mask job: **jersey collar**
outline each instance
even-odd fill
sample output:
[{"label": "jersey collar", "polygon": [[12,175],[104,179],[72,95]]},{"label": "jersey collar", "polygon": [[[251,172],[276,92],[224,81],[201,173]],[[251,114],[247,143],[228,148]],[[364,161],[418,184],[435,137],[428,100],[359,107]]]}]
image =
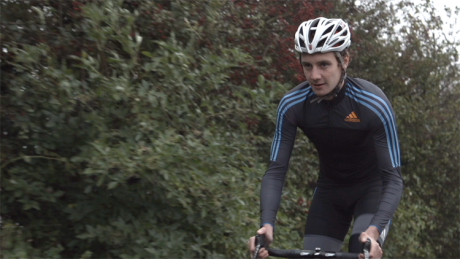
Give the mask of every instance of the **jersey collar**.
[{"label": "jersey collar", "polygon": [[344,84],[341,88],[337,94],[337,97],[335,97],[331,100],[324,100],[323,102],[327,105],[335,105],[341,102],[341,101],[345,96],[346,91],[348,83],[348,77],[347,77],[344,82]]}]

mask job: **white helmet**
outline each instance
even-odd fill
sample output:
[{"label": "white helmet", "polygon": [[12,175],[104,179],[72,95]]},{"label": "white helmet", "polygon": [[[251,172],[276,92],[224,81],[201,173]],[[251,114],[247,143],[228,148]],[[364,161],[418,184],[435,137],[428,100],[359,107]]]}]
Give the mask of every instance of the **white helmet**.
[{"label": "white helmet", "polygon": [[348,25],[341,19],[329,19],[321,17],[304,22],[300,25],[295,35],[295,48],[298,52],[311,54],[316,53],[335,52],[339,52],[350,46],[351,40],[351,34]]}]

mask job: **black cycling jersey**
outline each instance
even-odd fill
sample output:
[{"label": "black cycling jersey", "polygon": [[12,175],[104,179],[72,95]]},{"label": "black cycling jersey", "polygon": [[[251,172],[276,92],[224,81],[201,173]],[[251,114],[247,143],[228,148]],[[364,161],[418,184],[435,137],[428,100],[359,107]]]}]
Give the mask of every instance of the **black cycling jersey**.
[{"label": "black cycling jersey", "polygon": [[317,186],[329,188],[369,181],[380,178],[382,182],[382,193],[377,210],[370,224],[375,226],[381,231],[385,228],[395,211],[402,195],[403,184],[400,172],[400,160],[399,147],[394,113],[390,103],[382,90],[375,85],[362,79],[348,77],[336,97],[332,101],[311,102],[316,96],[307,82],[302,83],[286,93],[280,102],[277,114],[277,122],[275,134],[271,149],[271,154],[269,167],[263,178],[261,190],[261,224],[269,223],[274,227],[284,181],[295,139],[297,128],[301,129],[315,146],[319,155],[320,169]]}]

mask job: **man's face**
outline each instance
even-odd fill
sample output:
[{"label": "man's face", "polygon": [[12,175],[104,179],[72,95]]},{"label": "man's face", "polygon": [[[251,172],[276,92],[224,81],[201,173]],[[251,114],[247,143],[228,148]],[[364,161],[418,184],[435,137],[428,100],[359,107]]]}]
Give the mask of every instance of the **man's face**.
[{"label": "man's face", "polygon": [[[323,96],[329,93],[336,87],[339,82],[341,76],[342,70],[340,63],[336,59],[335,53],[331,52],[326,53],[317,53],[313,54],[301,53],[301,62],[303,69],[305,75],[307,80],[311,86],[314,93],[318,96]],[[344,59],[345,66],[349,65],[348,64],[348,55]],[[325,99],[333,99],[331,97]]]}]

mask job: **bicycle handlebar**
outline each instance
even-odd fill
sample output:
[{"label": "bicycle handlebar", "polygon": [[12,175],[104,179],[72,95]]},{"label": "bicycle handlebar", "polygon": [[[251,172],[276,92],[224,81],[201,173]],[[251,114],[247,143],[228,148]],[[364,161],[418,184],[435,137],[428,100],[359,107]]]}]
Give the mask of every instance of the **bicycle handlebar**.
[{"label": "bicycle handlebar", "polygon": [[[268,248],[268,252],[270,256],[286,258],[325,258],[348,259],[355,259],[359,258],[359,253],[330,252],[327,251],[322,253],[321,248],[316,248],[316,251],[310,250],[297,250],[299,249],[291,250],[269,249]],[[256,235],[255,242],[255,251],[253,259],[257,258],[260,248],[265,246],[265,235]],[[371,242],[369,238],[363,246],[363,252],[365,259],[369,259],[369,254]]]},{"label": "bicycle handlebar", "polygon": [[331,252],[326,252],[307,250],[286,250],[272,249],[268,249],[269,254],[270,256],[286,258],[330,258],[351,259],[355,259],[359,258],[359,253],[353,253]]}]

